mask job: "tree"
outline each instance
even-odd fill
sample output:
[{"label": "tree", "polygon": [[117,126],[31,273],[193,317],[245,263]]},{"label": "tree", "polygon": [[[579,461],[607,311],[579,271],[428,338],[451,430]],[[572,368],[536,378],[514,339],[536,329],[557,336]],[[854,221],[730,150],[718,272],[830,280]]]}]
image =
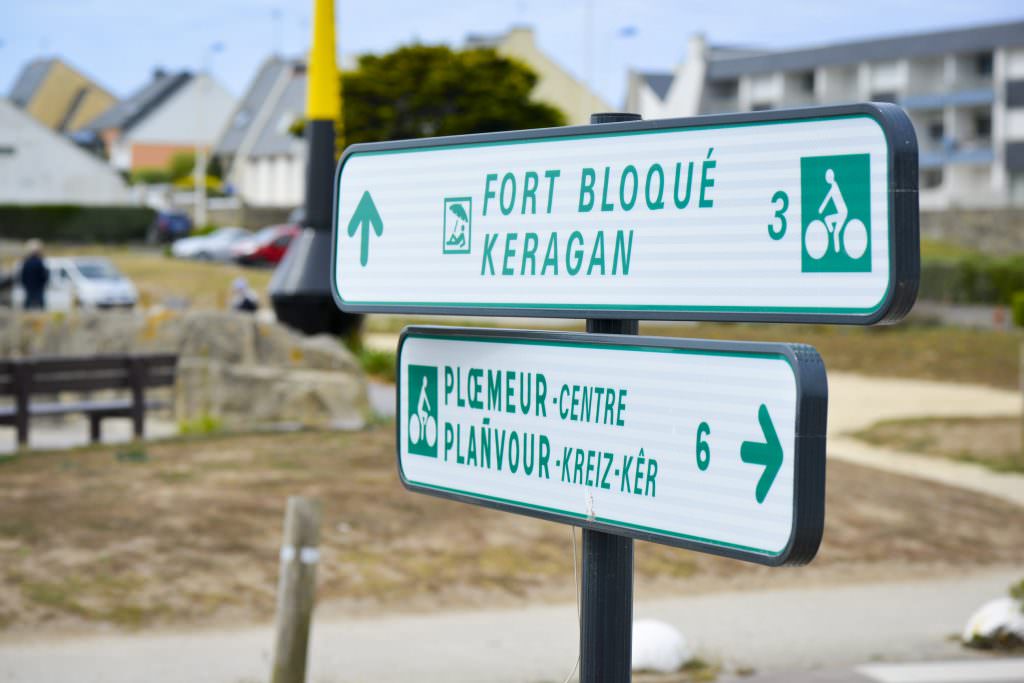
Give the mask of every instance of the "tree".
[{"label": "tree", "polygon": [[410,45],[383,55],[365,55],[360,58],[356,70],[342,73],[343,112],[344,124],[342,132],[345,144],[448,135],[501,131],[565,125],[565,117],[558,109],[529,98],[537,80],[536,74],[521,62],[503,57],[492,49],[484,48],[456,51],[444,46]]}]

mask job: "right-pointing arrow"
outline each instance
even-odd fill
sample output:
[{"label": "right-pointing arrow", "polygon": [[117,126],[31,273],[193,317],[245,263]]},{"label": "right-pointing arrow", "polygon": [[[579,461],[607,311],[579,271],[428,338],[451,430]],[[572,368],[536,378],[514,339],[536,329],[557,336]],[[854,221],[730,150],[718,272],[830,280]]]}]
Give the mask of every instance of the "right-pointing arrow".
[{"label": "right-pointing arrow", "polygon": [[741,458],[744,463],[762,465],[764,469],[756,487],[755,494],[758,504],[763,503],[781,467],[783,459],[783,451],[768,410],[765,404],[761,404],[758,413],[759,423],[766,442],[744,441],[741,446]]}]

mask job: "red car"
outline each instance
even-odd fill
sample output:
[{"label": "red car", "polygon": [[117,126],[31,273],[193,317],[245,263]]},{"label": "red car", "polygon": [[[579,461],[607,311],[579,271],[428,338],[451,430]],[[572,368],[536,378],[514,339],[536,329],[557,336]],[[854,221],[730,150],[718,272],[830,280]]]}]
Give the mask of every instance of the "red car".
[{"label": "red car", "polygon": [[300,229],[297,225],[285,224],[263,228],[251,237],[237,241],[232,246],[233,257],[236,262],[248,265],[275,265],[282,260],[293,238],[299,234]]}]

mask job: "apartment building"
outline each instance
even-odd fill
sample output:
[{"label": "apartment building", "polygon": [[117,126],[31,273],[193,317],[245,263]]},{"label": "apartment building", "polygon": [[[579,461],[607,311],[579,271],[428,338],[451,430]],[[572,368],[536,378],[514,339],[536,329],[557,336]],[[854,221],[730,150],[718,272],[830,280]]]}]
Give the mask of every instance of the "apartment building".
[{"label": "apartment building", "polygon": [[779,51],[713,47],[700,35],[690,39],[685,60],[673,73],[630,73],[626,107],[647,119],[869,101],[896,102],[908,112],[917,132],[920,155],[920,199],[922,210],[1024,206],[1024,21]]}]

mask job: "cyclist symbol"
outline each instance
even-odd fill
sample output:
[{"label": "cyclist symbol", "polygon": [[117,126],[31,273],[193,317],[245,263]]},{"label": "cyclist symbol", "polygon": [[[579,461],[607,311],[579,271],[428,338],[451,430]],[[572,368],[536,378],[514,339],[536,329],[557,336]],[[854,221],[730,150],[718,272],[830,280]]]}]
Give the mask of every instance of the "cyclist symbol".
[{"label": "cyclist symbol", "polygon": [[[825,256],[831,245],[837,256],[841,250],[848,257],[855,260],[860,258],[866,250],[868,237],[867,230],[863,222],[856,218],[847,221],[848,209],[832,168],[828,168],[825,173],[825,179],[830,187],[818,210],[818,214],[823,217],[812,221],[808,224],[805,236],[805,248],[811,259],[820,260]],[[823,215],[830,202],[833,206],[834,213]]]},{"label": "cyclist symbol", "polygon": [[437,427],[436,420],[431,414],[431,406],[427,395],[428,379],[424,375],[422,383],[419,400],[417,406],[417,412],[411,415],[409,419],[409,438],[411,443],[415,445],[422,441],[430,448],[435,447],[437,436]]}]

